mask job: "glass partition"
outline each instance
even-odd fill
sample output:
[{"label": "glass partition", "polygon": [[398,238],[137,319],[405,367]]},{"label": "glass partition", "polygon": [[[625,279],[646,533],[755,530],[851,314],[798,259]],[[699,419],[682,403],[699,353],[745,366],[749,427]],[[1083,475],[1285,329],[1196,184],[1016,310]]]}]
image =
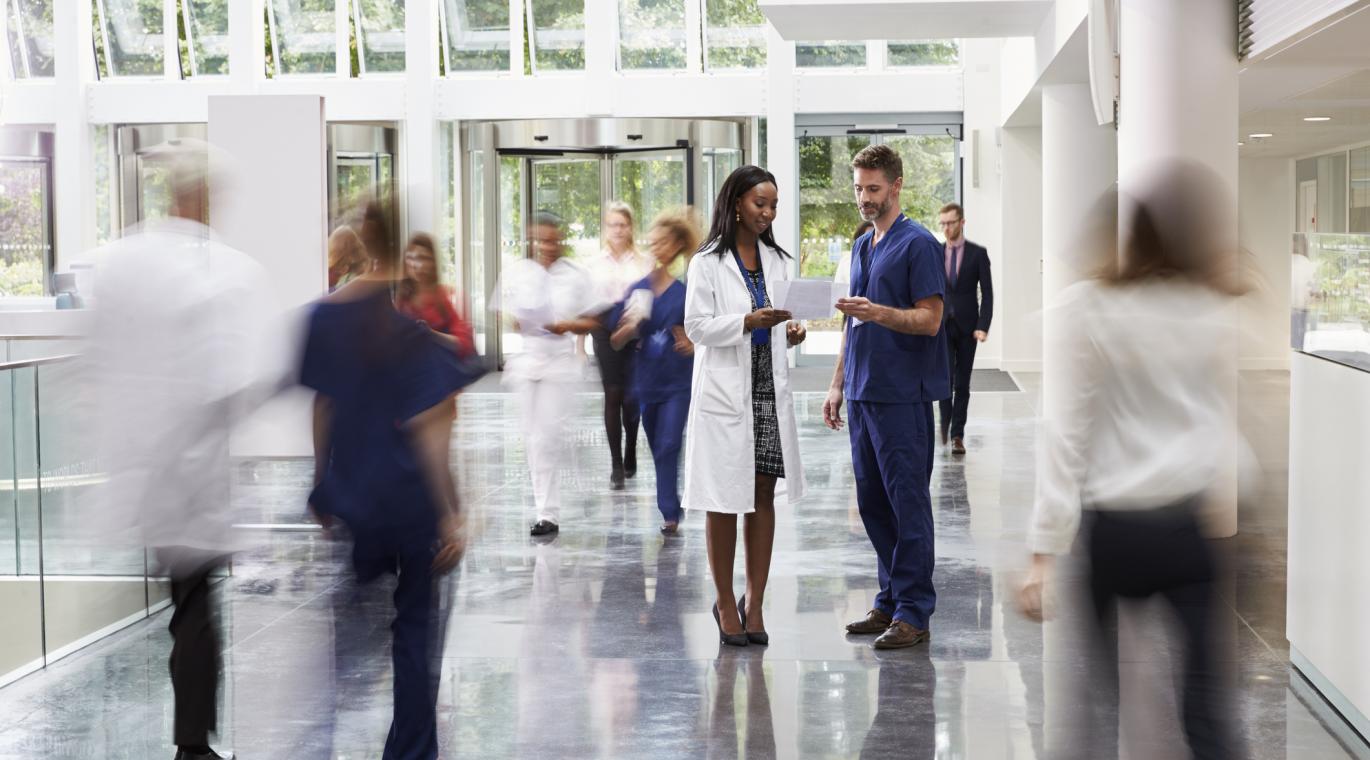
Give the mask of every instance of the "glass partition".
[{"label": "glass partition", "polygon": [[952,66],[960,63],[959,46],[957,41],[942,41],[914,42],[888,42],[887,47],[887,66],[892,67]]},{"label": "glass partition", "polygon": [[1370,234],[1370,147],[1364,147],[1350,151],[1350,167],[1349,232],[1355,234]]},{"label": "glass partition", "polygon": [[508,71],[511,65],[510,50],[510,6],[507,0],[442,0],[439,6],[442,24],[441,29],[444,39],[445,70],[450,73],[468,71]]},{"label": "glass partition", "polygon": [[34,406],[34,367],[0,372],[0,418],[8,429],[0,435],[0,609],[4,609],[4,624],[0,626],[0,685],[42,666],[44,658],[41,584],[39,580],[37,550],[39,539],[36,492],[33,486],[36,470],[36,441],[32,423]]},{"label": "glass partition", "polygon": [[796,42],[796,66],[803,68],[861,68],[867,65],[866,46],[864,42]]},{"label": "glass partition", "polygon": [[705,0],[705,68],[711,70],[746,69],[765,67],[766,63],[766,19],[759,9],[756,0]]},{"label": "glass partition", "polygon": [[1291,271],[1291,344],[1293,349],[1370,372],[1370,235],[1295,234]]},{"label": "glass partition", "polygon": [[337,24],[335,0],[267,0],[268,7],[275,74],[330,74],[336,72]]},{"label": "glass partition", "polygon": [[619,0],[619,70],[661,70],[684,69],[686,65],[685,0]]},{"label": "glass partition", "polygon": [[687,167],[685,153],[682,149],[619,155],[612,163],[614,199],[625,203],[635,211],[638,230],[634,232],[645,251],[645,236],[652,221],[662,212],[683,206],[687,193]]},{"label": "glass partition", "polygon": [[16,79],[54,76],[54,41],[53,0],[3,0],[8,30],[12,70]]},{"label": "glass partition", "polygon": [[528,38],[534,72],[560,70],[583,70],[585,65],[585,37],[584,26],[585,0],[527,0],[528,28],[532,31]]},{"label": "glass partition", "polygon": [[97,8],[100,13],[109,73],[113,76],[163,76],[165,62],[163,34],[164,30],[162,0],[97,0]]},{"label": "glass partition", "polygon": [[228,22],[229,0],[181,0],[186,30],[189,71],[192,76],[217,75],[227,75],[229,71],[229,26]]},{"label": "glass partition", "polygon": [[405,6],[403,0],[356,0],[356,35],[360,73],[367,74],[393,72],[403,72],[405,68]]},{"label": "glass partition", "polygon": [[43,159],[0,159],[0,296],[41,296],[45,294],[48,269],[52,252],[50,220],[51,216],[50,163]]}]

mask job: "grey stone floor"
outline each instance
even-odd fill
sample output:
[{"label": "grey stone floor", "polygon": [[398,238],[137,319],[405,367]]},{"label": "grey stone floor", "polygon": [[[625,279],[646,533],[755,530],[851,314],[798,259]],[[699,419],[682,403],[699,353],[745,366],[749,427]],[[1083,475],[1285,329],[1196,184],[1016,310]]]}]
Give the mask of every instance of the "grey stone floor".
[{"label": "grey stone floor", "polygon": [[[622,494],[606,491],[608,469],[596,395],[579,396],[565,483],[568,498],[559,539],[540,545],[526,536],[532,502],[511,397],[496,393],[463,396],[454,461],[472,517],[473,546],[454,580],[438,713],[444,758],[1042,758],[1063,756],[1091,684],[1068,687],[1088,659],[1061,622],[1036,626],[1015,613],[1011,595],[1026,557],[1021,544],[1033,494],[1035,376],[1017,376],[1025,392],[975,395],[963,461],[939,450],[934,478],[939,602],[930,646],[883,655],[843,635],[841,624],[867,610],[874,587],[874,560],[856,511],[846,438],[821,427],[819,394],[798,395],[802,447],[812,498],[781,509],[766,615],[772,646],[721,650],[712,618],[701,518],[692,516],[676,540],[659,537],[649,464]],[[388,724],[390,697],[384,596],[347,609],[348,624],[362,634],[337,638],[331,609],[346,584],[334,547],[310,530],[254,531],[258,547],[240,556],[218,594],[226,639],[221,742],[248,758],[378,758]],[[1287,375],[1263,373],[1244,377],[1244,423],[1267,473],[1259,492],[1243,507],[1241,535],[1223,543],[1233,567],[1224,587],[1222,635],[1251,758],[1345,758],[1354,756],[1291,689],[1284,630],[1284,511]],[[166,677],[167,613],[161,613],[0,691],[0,758],[170,758],[171,693]],[[1122,640],[1123,740],[1128,758],[1184,758],[1170,678],[1174,648],[1162,627],[1140,625]],[[298,523],[311,470],[303,461],[243,462],[238,471],[235,505],[242,523]],[[1155,618],[1145,607],[1131,613],[1142,623]]]}]

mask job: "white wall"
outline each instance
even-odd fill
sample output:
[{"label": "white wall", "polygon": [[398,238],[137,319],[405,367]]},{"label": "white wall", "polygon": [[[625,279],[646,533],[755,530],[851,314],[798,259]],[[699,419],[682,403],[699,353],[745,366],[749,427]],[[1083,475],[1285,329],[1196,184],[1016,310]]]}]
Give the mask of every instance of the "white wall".
[{"label": "white wall", "polygon": [[[208,104],[208,142],[224,155],[211,157],[223,159],[230,171],[228,184],[211,177],[219,192],[211,191],[211,223],[221,240],[258,260],[267,271],[279,304],[294,311],[318,297],[326,290],[325,251],[327,229],[326,152],[323,99],[316,95],[242,95],[211,97]],[[235,456],[309,456],[312,452],[309,395],[293,390],[265,407],[235,434],[232,451]],[[280,357],[286,367],[294,361],[291,353],[300,346],[299,323],[282,324]]]},{"label": "white wall", "polygon": [[1363,603],[1370,591],[1370,556],[1363,547],[1370,532],[1370,468],[1365,467],[1365,452],[1370,451],[1370,374],[1303,354],[1295,354],[1291,373],[1287,625],[1287,634],[1296,666],[1303,657],[1326,680],[1313,682],[1362,733],[1370,729],[1370,647],[1365,646],[1365,633],[1370,624],[1370,607]]},{"label": "white wall", "polygon": [[1042,356],[1042,245],[1043,241],[1041,127],[1016,127],[1001,129],[1002,201],[1001,223],[1003,246],[996,282],[997,310],[996,322],[1002,339],[1002,368],[1011,371],[1040,371]]},{"label": "white wall", "polygon": [[1283,158],[1250,158],[1239,161],[1238,189],[1239,244],[1249,255],[1245,260],[1258,285],[1257,289],[1243,298],[1242,323],[1243,335],[1238,355],[1244,369],[1287,369],[1289,365],[1289,301],[1291,242],[1295,213],[1294,169],[1292,160]]},{"label": "white wall", "polygon": [[[1000,118],[1000,52],[1003,44],[998,40],[967,39],[963,42],[964,82],[964,133],[962,149],[965,162],[963,177],[963,197],[967,218],[966,237],[986,247],[991,261],[995,300],[995,313],[987,341],[977,349],[976,366],[980,368],[998,368],[1002,363],[1005,322],[1003,318],[1004,248],[1002,231],[1000,153],[996,140]],[[976,165],[978,165],[979,187],[975,186]],[[973,134],[978,131],[978,140],[973,140]]]}]

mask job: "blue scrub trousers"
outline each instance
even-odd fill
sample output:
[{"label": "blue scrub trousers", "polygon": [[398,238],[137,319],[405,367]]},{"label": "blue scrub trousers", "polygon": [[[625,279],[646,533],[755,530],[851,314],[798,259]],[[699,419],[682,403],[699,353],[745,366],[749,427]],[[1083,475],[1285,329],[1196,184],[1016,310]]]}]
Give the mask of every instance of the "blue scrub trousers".
[{"label": "blue scrub trousers", "polygon": [[655,465],[658,508],[665,522],[679,522],[682,516],[679,482],[680,459],[689,405],[690,393],[686,391],[675,393],[660,401],[646,402],[641,403],[641,417]]},{"label": "blue scrub trousers", "polygon": [[920,629],[926,629],[937,599],[932,580],[934,564],[934,528],[929,483],[933,468],[933,419],[931,403],[886,403],[853,401],[849,402],[849,426],[859,511],[878,558],[879,591],[873,607]]}]

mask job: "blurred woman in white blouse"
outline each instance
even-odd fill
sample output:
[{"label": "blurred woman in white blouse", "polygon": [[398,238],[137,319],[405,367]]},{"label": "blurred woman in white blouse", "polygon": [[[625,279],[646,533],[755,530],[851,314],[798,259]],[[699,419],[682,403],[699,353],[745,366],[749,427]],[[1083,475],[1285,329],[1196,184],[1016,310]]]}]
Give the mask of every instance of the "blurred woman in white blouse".
[{"label": "blurred woman in white blouse", "polygon": [[[1096,218],[1098,238],[1080,247],[1101,257],[1102,267],[1062,292],[1059,303],[1048,311],[1036,499],[1027,539],[1034,558],[1018,601],[1029,618],[1043,619],[1043,591],[1053,573],[1053,557],[1069,552],[1079,531],[1087,564],[1086,615],[1106,653],[1115,648],[1109,623],[1118,598],[1163,597],[1175,614],[1185,655],[1182,706],[1186,738],[1196,759],[1240,757],[1241,752],[1213,649],[1216,557],[1202,530],[1201,509],[1230,473],[1237,444],[1235,393],[1237,335],[1231,313],[1236,292],[1236,245],[1224,235],[1236,225],[1223,199],[1230,193],[1210,170],[1194,165],[1173,165],[1160,170],[1135,198],[1124,198],[1121,256],[1112,243],[1116,197],[1106,198]],[[1102,676],[1090,679],[1092,694],[1086,702],[1116,716],[1116,663],[1106,656]],[[1080,746],[1081,757],[1116,756],[1116,722],[1086,718],[1094,746]]]}]

